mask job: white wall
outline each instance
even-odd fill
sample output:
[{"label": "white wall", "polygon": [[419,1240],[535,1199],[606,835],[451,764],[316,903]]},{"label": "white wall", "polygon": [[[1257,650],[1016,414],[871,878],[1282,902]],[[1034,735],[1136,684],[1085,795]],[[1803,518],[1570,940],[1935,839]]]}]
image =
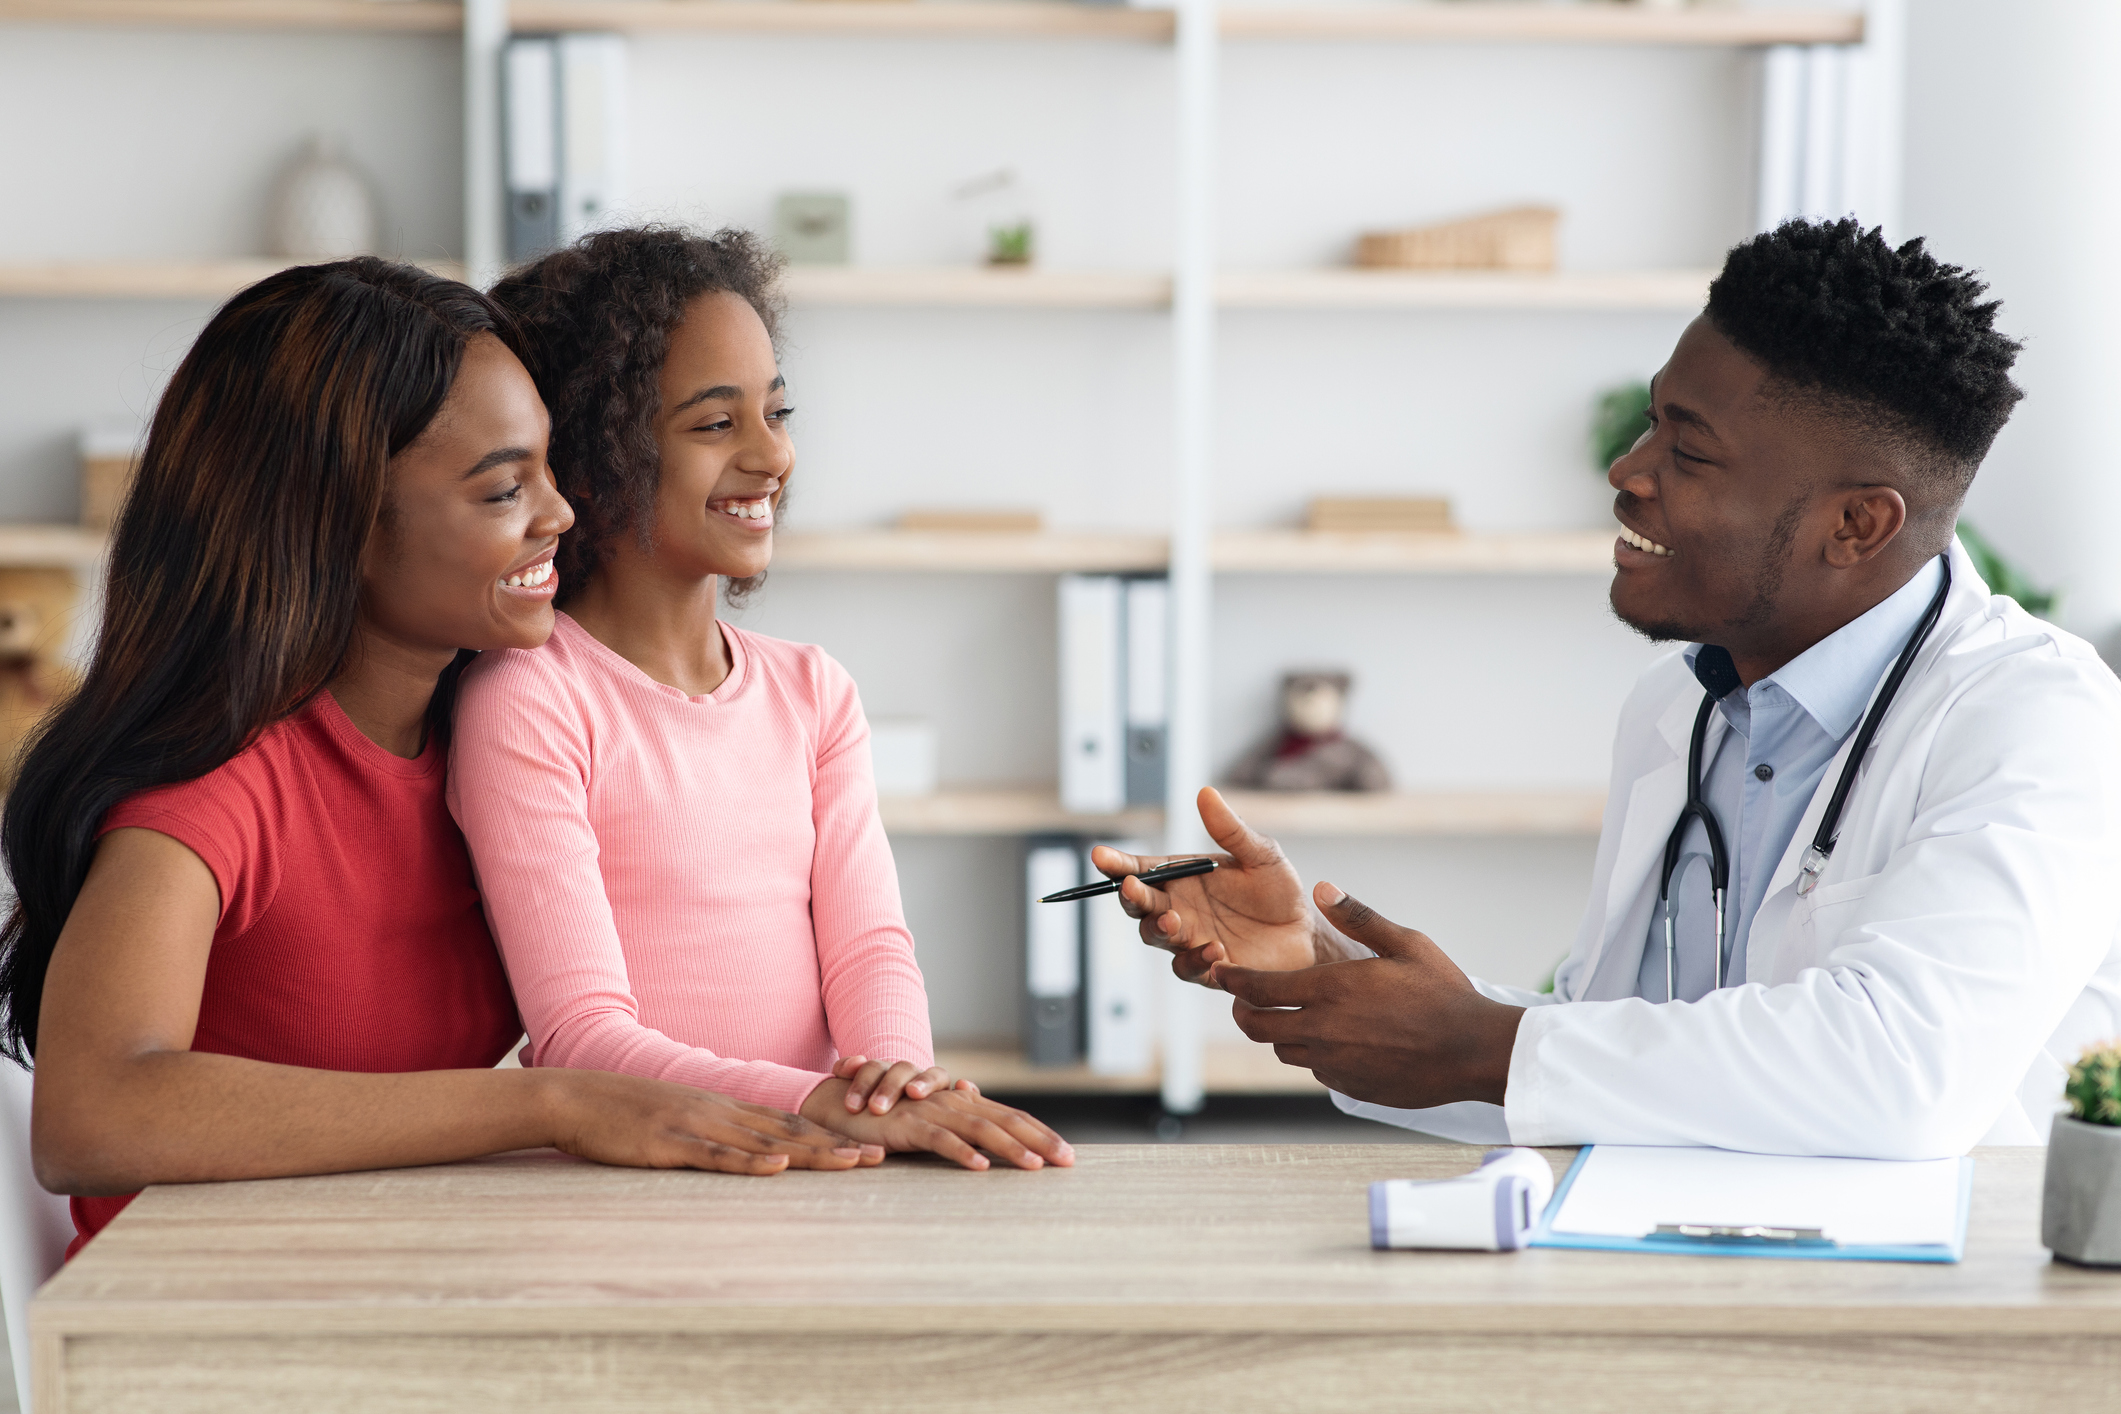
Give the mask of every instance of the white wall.
[{"label": "white wall", "polygon": [[2112,415],[2121,378],[2121,271],[2115,264],[2115,232],[2121,229],[2121,172],[2114,143],[2121,130],[2121,85],[2114,82],[2113,57],[2121,52],[2121,10],[2097,0],[2021,0],[2003,6],[1981,0],[1911,0],[1908,96],[1906,223],[1942,259],[1983,270],[2004,306],[2000,327],[2028,342],[2015,377],[2028,392],[1978,476],[1966,515],[2038,581],[2063,587],[2062,622],[2096,641],[2112,663],[2121,644],[2121,475],[2117,475]]},{"label": "white wall", "polygon": [[[1355,231],[1526,199],[1564,205],[1564,263],[1579,269],[1713,264],[1746,229],[1751,68],[1728,51],[1233,45],[1224,90],[1224,262],[1237,267],[1338,261]],[[655,212],[745,222],[765,219],[773,190],[838,184],[855,194],[858,259],[916,264],[963,253],[941,194],[954,176],[1009,163],[1041,194],[1050,265],[1159,265],[1169,245],[1165,130],[1169,61],[1160,50],[879,45],[865,67],[829,45],[658,43],[635,46],[637,148]],[[1445,491],[1473,529],[1597,527],[1610,497],[1583,446],[1593,392],[1659,365],[1685,315],[1231,314],[1223,322],[1216,520],[1228,526],[1294,525],[1313,494]],[[906,505],[1025,505],[1066,528],[1155,528],[1163,522],[1170,389],[1163,321],[1140,315],[805,311],[791,322],[788,371],[800,409],[797,526],[881,524]],[[1275,678],[1291,665],[1337,663],[1358,675],[1352,723],[1409,786],[1600,787],[1618,700],[1651,651],[1610,620],[1599,576],[1522,580],[1230,576],[1218,586],[1213,759],[1224,764],[1269,725]],[[944,780],[958,784],[1053,778],[1052,584],[995,578],[873,578],[781,572],[742,618],[747,626],[823,643],[852,667],[872,713],[931,717],[942,728]],[[1508,981],[1536,982],[1567,946],[1589,877],[1590,841],[1303,840],[1290,849],[1308,878],[1328,875],[1393,916],[1429,931],[1466,966]],[[941,1035],[991,1035],[1015,1028],[1014,847],[989,841],[905,841],[899,855]],[[770,112],[757,141],[703,137],[713,117]],[[954,63],[973,54],[992,65],[966,103]],[[790,104],[783,95],[829,91],[838,105]]]},{"label": "white wall", "polygon": [[[263,254],[267,203],[274,179],[314,131],[335,134],[375,182],[386,253],[425,258],[451,255],[461,245],[461,105],[456,41],[448,37],[87,29],[9,24],[0,38],[0,260],[70,260],[238,257]],[[83,422],[143,423],[169,372],[212,310],[204,301],[56,301],[0,301],[0,519],[72,520],[78,513],[73,433]]]},{"label": "white wall", "polygon": [[[1337,260],[1356,231],[1530,199],[1562,204],[1564,264],[1583,269],[1714,264],[1747,225],[1751,69],[1724,50],[1238,44],[1225,51],[1223,255],[1238,267]],[[820,42],[651,35],[632,45],[635,213],[763,226],[778,190],[836,188],[853,193],[858,260],[915,265],[970,258],[979,226],[949,191],[983,170],[1013,165],[1035,194],[1044,262],[1057,267],[1159,268],[1171,248],[1171,53],[1160,46],[934,41]],[[395,252],[447,254],[460,227],[455,44],[447,39],[8,29],[0,55],[0,131],[41,135],[0,151],[9,190],[36,194],[0,231],[0,257],[245,254],[257,250],[270,175],[312,127],[336,127],[379,179]],[[1654,370],[1685,321],[1682,314],[1231,314],[1224,320],[1216,519],[1227,526],[1291,525],[1314,493],[1446,491],[1472,529],[1598,527],[1608,498],[1583,449],[1589,401],[1601,387]],[[883,524],[908,505],[1028,506],[1060,527],[1156,530],[1165,522],[1170,388],[1166,321],[1145,313],[805,310],[790,320],[787,367],[800,411],[795,527]],[[1651,651],[1610,620],[1598,576],[1531,579],[1227,578],[1218,587],[1213,755],[1224,764],[1267,726],[1275,676],[1286,667],[1330,662],[1357,673],[1352,723],[1409,786],[1597,787],[1620,695]],[[872,713],[931,717],[942,727],[947,782],[1044,782],[1054,776],[1053,588],[1049,578],[807,575],[778,573],[741,622],[825,645],[852,668]],[[141,415],[207,310],[194,304],[0,303],[0,517],[72,515],[71,430],[91,417]],[[1308,877],[1327,876],[1501,980],[1535,981],[1567,945],[1590,871],[1589,841],[1302,841],[1291,850]],[[901,874],[943,1036],[1004,1035],[1016,1027],[1016,846],[1008,841],[900,841]]]}]

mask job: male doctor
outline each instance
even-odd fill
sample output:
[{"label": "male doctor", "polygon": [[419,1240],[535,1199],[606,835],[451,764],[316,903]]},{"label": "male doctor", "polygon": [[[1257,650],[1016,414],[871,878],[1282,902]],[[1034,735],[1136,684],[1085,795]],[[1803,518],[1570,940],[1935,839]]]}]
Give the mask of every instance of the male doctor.
[{"label": "male doctor", "polygon": [[[2007,377],[2019,346],[1992,327],[1997,306],[1967,272],[1847,222],[1787,225],[1737,246],[1655,382],[1648,428],[1610,470],[1620,531],[1611,601],[1619,618],[1652,640],[1683,644],[1647,669],[1622,711],[1589,906],[1550,995],[1468,979],[1434,943],[1320,882],[1313,914],[1282,852],[1203,791],[1202,818],[1231,859],[1220,872],[1153,890],[1129,878],[1121,898],[1181,977],[1228,990],[1244,1032],[1321,1077],[1346,1111],[1470,1142],[1558,1145],[1604,1142],[1909,1159],[1956,1155],[1977,1143],[2044,1143],[2065,1068],[2083,1043],[2121,1032],[2121,685],[2087,645],[1989,592],[1952,533],[1967,485],[2021,393]],[[1103,849],[1098,867],[1120,877],[1149,862]]]}]

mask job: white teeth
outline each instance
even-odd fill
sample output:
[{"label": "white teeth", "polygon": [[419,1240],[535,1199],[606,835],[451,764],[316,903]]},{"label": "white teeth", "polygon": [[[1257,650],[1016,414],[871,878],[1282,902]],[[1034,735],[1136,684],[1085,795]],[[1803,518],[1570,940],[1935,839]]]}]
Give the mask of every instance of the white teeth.
[{"label": "white teeth", "polygon": [[1627,543],[1634,547],[1659,556],[1672,556],[1674,552],[1637,534],[1623,524],[1620,528],[1621,538]]},{"label": "white teeth", "polygon": [[762,498],[755,501],[725,503],[724,512],[731,517],[761,520],[771,519],[770,499]]},{"label": "white teeth", "polygon": [[499,582],[503,587],[535,587],[543,584],[549,579],[553,571],[553,566],[550,560],[522,572],[502,578]]}]

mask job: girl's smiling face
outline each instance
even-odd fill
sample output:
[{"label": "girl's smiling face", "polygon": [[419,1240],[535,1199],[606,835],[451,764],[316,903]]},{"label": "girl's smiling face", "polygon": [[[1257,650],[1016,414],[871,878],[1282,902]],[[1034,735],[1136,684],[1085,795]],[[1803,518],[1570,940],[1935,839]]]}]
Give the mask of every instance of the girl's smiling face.
[{"label": "girl's smiling face", "polygon": [[695,298],[670,338],[659,380],[660,402],[656,425],[661,460],[652,531],[655,558],[671,570],[700,577],[747,578],[765,571],[771,560],[775,513],[793,468],[794,450],[788,423],[793,414],[768,331],[751,305],[739,295],[715,291]]}]

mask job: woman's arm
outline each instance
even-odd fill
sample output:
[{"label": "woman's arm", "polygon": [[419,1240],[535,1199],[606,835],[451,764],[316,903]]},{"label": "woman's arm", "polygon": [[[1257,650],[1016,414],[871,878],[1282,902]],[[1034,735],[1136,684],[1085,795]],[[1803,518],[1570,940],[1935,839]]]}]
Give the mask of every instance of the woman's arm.
[{"label": "woman's arm", "polygon": [[373,1074],[320,1071],[190,1051],[220,902],[215,878],[196,853],[164,834],[131,827],[105,835],[51,960],[39,1015],[32,1149],[39,1181],[53,1193],[122,1194],[156,1183],[257,1178],[427,1164],[546,1145],[606,1163],[770,1174],[786,1167],[847,1168],[882,1157],[795,1116],[685,1087],[597,1072],[487,1070]]}]

